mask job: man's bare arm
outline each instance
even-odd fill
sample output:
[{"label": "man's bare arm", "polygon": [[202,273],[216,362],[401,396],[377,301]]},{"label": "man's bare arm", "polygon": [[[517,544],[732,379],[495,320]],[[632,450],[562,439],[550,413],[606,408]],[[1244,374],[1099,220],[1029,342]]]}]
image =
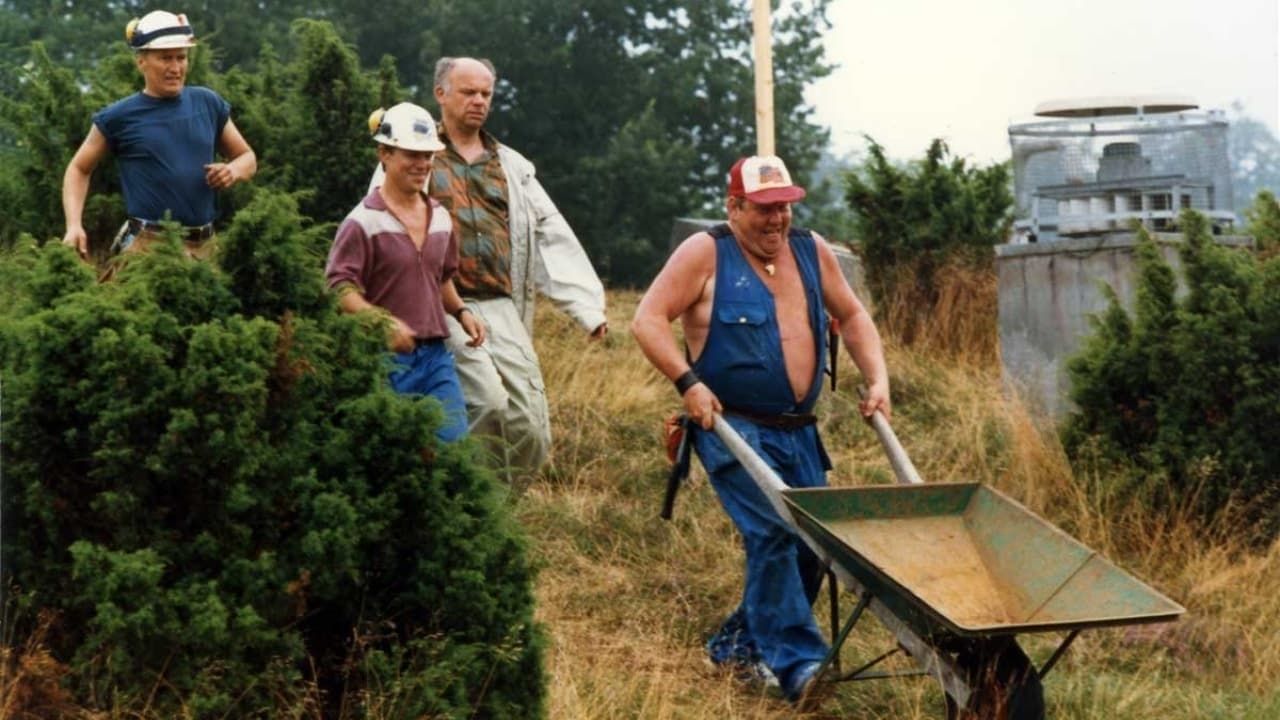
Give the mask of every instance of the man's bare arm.
[{"label": "man's bare arm", "polygon": [[213,163],[205,166],[206,180],[211,188],[218,190],[227,189],[236,183],[250,180],[256,173],[257,166],[256,155],[232,120],[228,119],[218,140],[218,148],[223,157],[228,158],[227,162]]},{"label": "man's bare arm", "polygon": [[869,313],[853,292],[842,272],[834,253],[824,239],[814,233],[822,275],[824,302],[828,311],[838,322],[843,343],[861,372],[868,387],[868,395],[860,405],[862,413],[868,417],[878,409],[888,417],[892,417],[887,367],[885,362],[882,339]]},{"label": "man's bare arm", "polygon": [[[669,379],[674,381],[691,369],[676,341],[671,323],[702,299],[715,270],[715,240],[705,233],[698,233],[682,243],[671,256],[642,298],[631,323],[631,331],[648,360]],[[723,410],[720,402],[705,384],[699,383],[687,389],[682,397],[686,410],[692,418],[706,428],[711,428],[714,413]]]},{"label": "man's bare arm", "polygon": [[64,174],[62,190],[62,200],[65,223],[65,232],[62,242],[76,249],[83,258],[88,256],[88,238],[83,226],[83,211],[93,170],[110,151],[105,137],[94,124],[69,163]]}]

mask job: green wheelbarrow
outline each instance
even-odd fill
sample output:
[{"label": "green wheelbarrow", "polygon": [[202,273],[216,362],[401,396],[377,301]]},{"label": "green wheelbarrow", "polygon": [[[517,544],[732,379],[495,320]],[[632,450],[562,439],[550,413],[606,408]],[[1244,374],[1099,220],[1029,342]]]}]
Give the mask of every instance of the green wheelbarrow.
[{"label": "green wheelbarrow", "polygon": [[[923,483],[885,418],[878,412],[871,419],[900,484],[841,488],[789,489],[727,422],[717,416],[713,430],[749,472],[776,510],[819,557],[827,569],[831,614],[832,650],[822,665],[827,677],[839,682],[929,674],[939,681],[945,694],[948,720],[1039,720],[1045,716],[1041,682],[1083,629],[1169,621],[1184,613],[1184,608],[1127,573],[1005,495],[978,483]],[[856,624],[868,611],[897,638],[897,646],[856,668],[845,671],[839,653]],[[1016,634],[1046,632],[1065,634],[1049,658],[1036,668],[1017,644]],[[903,651],[918,665],[910,670],[878,670],[884,660]],[[847,618],[841,623],[838,584],[858,598]]]}]

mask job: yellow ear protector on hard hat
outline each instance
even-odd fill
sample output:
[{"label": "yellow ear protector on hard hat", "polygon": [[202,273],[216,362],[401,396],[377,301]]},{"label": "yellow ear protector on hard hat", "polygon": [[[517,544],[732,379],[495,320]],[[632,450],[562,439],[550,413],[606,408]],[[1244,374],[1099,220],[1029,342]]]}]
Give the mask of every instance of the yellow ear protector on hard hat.
[{"label": "yellow ear protector on hard hat", "polygon": [[133,39],[140,20],[135,17],[129,21],[125,29],[125,35],[126,41],[131,47],[133,44]]},{"label": "yellow ear protector on hard hat", "polygon": [[382,108],[378,108],[371,113],[368,120],[368,127],[371,135],[377,135],[380,130],[385,130],[383,127],[383,117],[386,111]]}]

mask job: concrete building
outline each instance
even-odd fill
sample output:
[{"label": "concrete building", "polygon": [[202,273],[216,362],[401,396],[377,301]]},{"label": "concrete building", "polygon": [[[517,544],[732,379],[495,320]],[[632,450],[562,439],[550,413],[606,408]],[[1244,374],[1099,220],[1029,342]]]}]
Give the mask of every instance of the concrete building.
[{"label": "concrete building", "polygon": [[1107,309],[1103,284],[1111,286],[1127,308],[1132,308],[1136,275],[1134,222],[1154,233],[1164,257],[1177,268],[1180,236],[1174,232],[1177,215],[1186,207],[1207,215],[1219,243],[1248,247],[1251,239],[1231,235],[1236,219],[1232,203],[1230,163],[1227,152],[1227,123],[1221,111],[1199,111],[1195,102],[1180,96],[1142,96],[1046,102],[1036,108],[1037,120],[1009,126],[1015,188],[1015,225],[1009,244],[996,247],[999,294],[999,327],[1003,368],[1006,379],[1051,418],[1061,418],[1069,409],[1066,361],[1080,350],[1091,329],[1089,318]]}]

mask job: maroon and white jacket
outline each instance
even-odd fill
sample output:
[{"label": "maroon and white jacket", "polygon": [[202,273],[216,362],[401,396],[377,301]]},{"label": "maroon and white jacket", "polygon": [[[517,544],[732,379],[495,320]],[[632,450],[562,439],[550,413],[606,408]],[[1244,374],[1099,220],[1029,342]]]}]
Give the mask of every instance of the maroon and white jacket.
[{"label": "maroon and white jacket", "polygon": [[376,187],[347,216],[339,227],[331,247],[326,267],[327,284],[331,289],[346,283],[354,285],[367,301],[388,311],[406,323],[420,340],[449,337],[441,296],[440,285],[455,275],[458,265],[458,241],[449,213],[436,201],[424,195],[428,203],[427,235],[421,249],[416,248],[404,226],[389,210]]}]

